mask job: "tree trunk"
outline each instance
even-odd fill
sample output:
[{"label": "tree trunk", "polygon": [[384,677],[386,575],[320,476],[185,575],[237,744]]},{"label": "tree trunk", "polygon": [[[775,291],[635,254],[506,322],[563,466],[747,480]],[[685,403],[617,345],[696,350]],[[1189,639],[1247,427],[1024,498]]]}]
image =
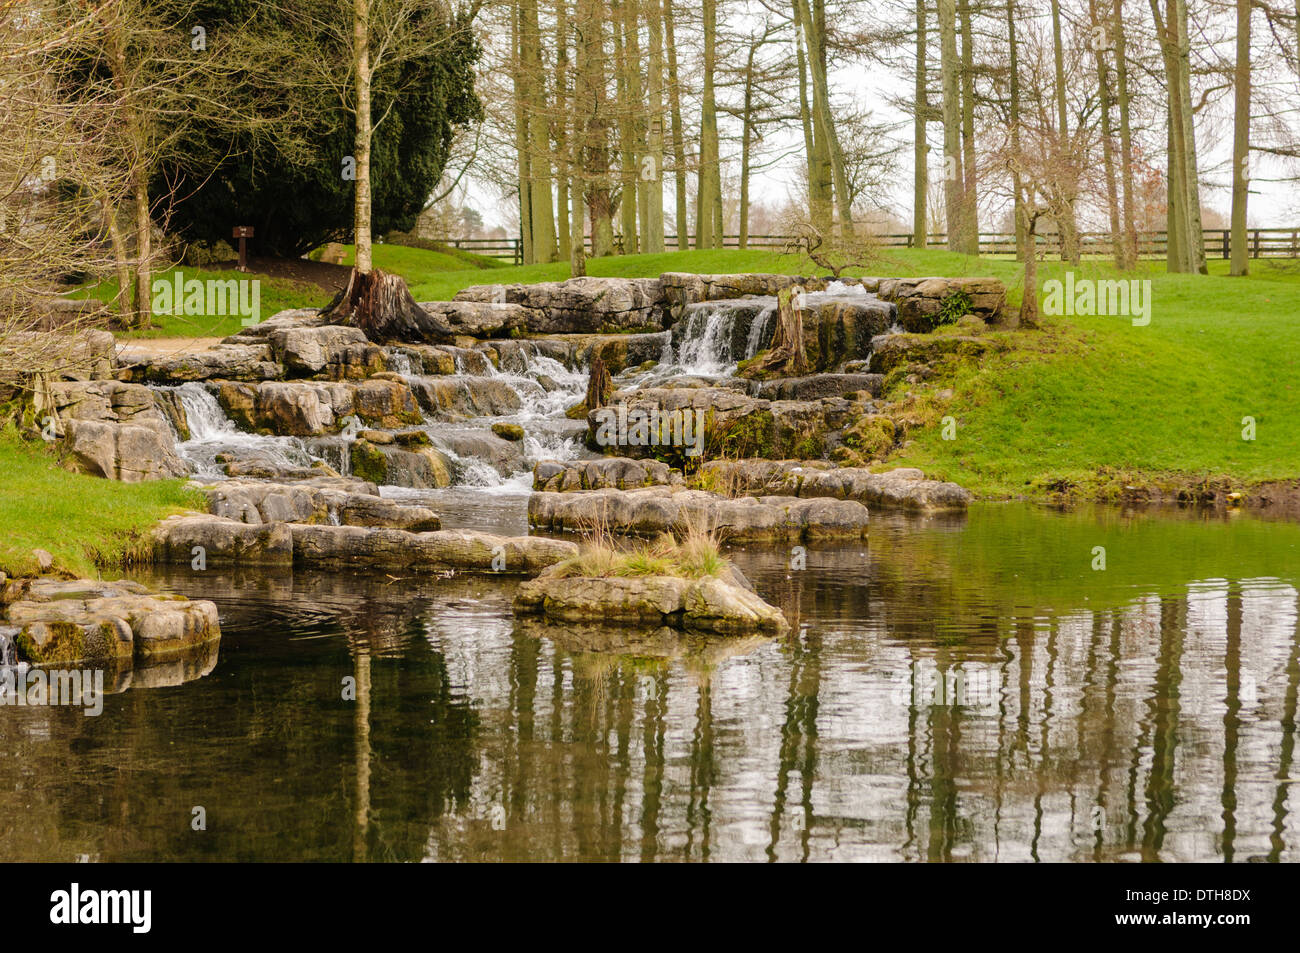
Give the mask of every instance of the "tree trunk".
[{"label": "tree trunk", "polygon": [[360,328],[369,340],[378,343],[389,341],[422,341],[429,317],[415,301],[401,276],[376,269],[366,272],[353,268],[346,285],[321,313],[332,322]]},{"label": "tree trunk", "polygon": [[796,18],[795,23],[797,66],[799,81],[799,110],[804,141],[807,171],[808,197],[808,216],[815,223],[828,221],[829,216],[824,197],[820,192],[815,171],[817,167],[816,148],[813,130],[811,109],[808,98],[808,89],[807,66],[801,21],[797,15],[798,8],[796,4]]},{"label": "tree trunk", "polygon": [[1251,0],[1236,0],[1237,31],[1234,116],[1233,181],[1232,188],[1230,275],[1245,276],[1248,272],[1247,221],[1251,93],[1250,35],[1251,29]]},{"label": "tree trunk", "polygon": [[778,291],[778,320],[767,353],[759,363],[758,370],[765,372],[778,371],[788,376],[797,376],[807,374],[809,369],[804,342],[802,311],[793,305],[793,289],[788,287]]},{"label": "tree trunk", "polygon": [[367,275],[373,270],[371,236],[371,192],[370,169],[371,139],[371,78],[369,48],[369,0],[354,0],[353,34],[355,63],[356,123],[354,145],[356,165],[354,224],[355,242],[355,271]]},{"label": "tree trunk", "polygon": [[637,251],[647,251],[647,237],[650,216],[649,199],[650,186],[642,173],[642,164],[646,155],[649,124],[647,120],[647,105],[642,80],[644,68],[640,48],[638,6],[641,0],[623,0],[624,51],[626,71],[626,81],[632,113],[631,117],[633,166],[633,179],[636,192],[636,206],[638,226]]},{"label": "tree trunk", "polygon": [[914,159],[913,246],[924,249],[927,245],[927,220],[926,211],[929,185],[927,160],[928,148],[926,138],[927,82],[926,59],[926,23],[925,0],[916,0],[916,53],[914,107]]},{"label": "tree trunk", "polygon": [[585,406],[589,412],[598,408],[607,406],[613,394],[612,378],[599,352],[593,352],[590,361],[589,377],[586,392]]},{"label": "tree trunk", "polygon": [[956,20],[954,0],[938,0],[938,20],[940,35],[943,102],[944,148],[944,199],[947,247],[951,251],[962,251],[963,185],[962,161],[960,140],[961,122],[958,77],[959,68],[956,37]]},{"label": "tree trunk", "polygon": [[1130,117],[1130,97],[1128,87],[1127,50],[1123,14],[1123,0],[1113,0],[1114,19],[1113,24],[1115,48],[1117,95],[1119,111],[1121,162],[1121,179],[1123,199],[1123,270],[1135,268],[1137,257],[1137,241],[1134,206],[1135,202],[1132,156],[1132,139]]},{"label": "tree trunk", "polygon": [[674,156],[676,235],[678,250],[686,250],[690,247],[689,234],[686,149],[680,98],[672,0],[662,0],[664,30],[667,47],[668,87]]},{"label": "tree trunk", "polygon": [[646,141],[649,169],[642,172],[643,189],[647,199],[647,218],[644,230],[645,252],[661,254],[664,250],[663,168],[664,165],[663,38],[661,14],[658,0],[648,0],[649,6],[646,11],[649,44],[648,61],[649,124]]},{"label": "tree trunk", "polygon": [[810,193],[813,203],[810,212],[813,223],[825,236],[832,232],[835,179],[833,153],[830,137],[830,118],[825,96],[825,80],[822,74],[824,61],[823,34],[819,34],[808,0],[795,0],[795,12],[807,51],[808,84],[811,88],[811,105],[812,151],[809,158]]},{"label": "tree trunk", "polygon": [[[1064,59],[1059,0],[1051,0],[1051,7],[1055,76],[1055,91],[1060,152],[1069,168],[1073,170],[1074,152],[1069,133],[1064,66]],[[1057,223],[1062,242],[1061,259],[1077,266],[1080,261],[1077,224],[1075,210],[1075,184],[1067,180],[1063,185],[1064,205]],[[1072,178],[1072,170],[1066,178]]]},{"label": "tree trunk", "polygon": [[974,81],[973,36],[969,0],[958,0],[958,9],[961,38],[961,58],[960,77],[962,130],[961,134],[963,171],[962,186],[962,241],[964,253],[971,255],[979,255],[979,235],[974,117]]},{"label": "tree trunk", "polygon": [[753,114],[753,102],[755,59],[758,42],[751,41],[748,51],[744,81],[742,108],[742,144],[741,155],[738,244],[738,249],[745,250],[748,246],[749,212],[749,187]]},{"label": "tree trunk", "polygon": [[557,251],[559,260],[571,260],[570,187],[574,174],[568,143],[567,118],[572,111],[568,90],[569,76],[567,0],[555,0],[556,31],[555,36],[556,62],[555,67],[555,145],[557,158]]},{"label": "tree trunk", "polygon": [[627,60],[624,21],[626,4],[613,0],[611,22],[615,57],[617,117],[617,125],[619,145],[620,193],[619,214],[623,254],[635,254],[638,248],[637,231],[638,198],[635,137],[632,112],[637,102],[632,96],[630,68]]},{"label": "tree trunk", "polygon": [[555,262],[557,253],[554,208],[552,202],[549,130],[546,120],[546,97],[537,0],[520,0],[520,51],[525,80],[524,99],[528,148],[529,218],[531,225],[533,260],[539,262]]},{"label": "tree trunk", "polygon": [[152,225],[147,180],[143,170],[137,167],[133,174],[133,187],[135,211],[136,264],[135,275],[134,305],[135,317],[134,326],[140,328],[152,327]]},{"label": "tree trunk", "polygon": [[1012,155],[1018,159],[1012,169],[1013,199],[1013,226],[1015,234],[1016,255],[1018,260],[1024,261],[1026,245],[1025,222],[1025,211],[1023,205],[1023,184],[1019,170],[1019,159],[1021,147],[1020,93],[1018,48],[1016,34],[1016,20],[1018,11],[1015,0],[1008,0],[1006,11],[1007,15],[1009,58],[1009,131]]},{"label": "tree trunk", "polygon": [[114,301],[114,308],[119,324],[124,328],[130,328],[136,323],[131,311],[131,271],[128,245],[117,218],[117,208],[106,197],[103,201],[105,224],[110,240],[118,283],[118,291]]},{"label": "tree trunk", "polygon": [[1037,217],[1030,215],[1025,211],[1026,254],[1023,259],[1024,271],[1022,301],[1018,317],[1018,327],[1033,329],[1038,327],[1038,307],[1036,233]]},{"label": "tree trunk", "polygon": [[722,246],[722,234],[716,227],[721,211],[720,159],[714,81],[716,66],[716,35],[717,29],[716,0],[702,0],[703,28],[703,84],[701,110],[700,156],[697,199],[696,248],[717,248]]},{"label": "tree trunk", "polygon": [[1113,144],[1113,133],[1111,121],[1111,97],[1108,70],[1105,60],[1105,51],[1097,40],[1095,29],[1099,24],[1097,17],[1096,0],[1089,0],[1089,11],[1090,21],[1094,29],[1092,45],[1099,87],[1104,173],[1106,181],[1110,230],[1113,250],[1117,268],[1124,269],[1123,241],[1120,228],[1120,217]]},{"label": "tree trunk", "polygon": [[1184,170],[1186,181],[1186,236],[1189,270],[1203,274],[1209,273],[1205,255],[1199,192],[1198,162],[1195,142],[1194,117],[1191,101],[1191,88],[1190,43],[1185,0],[1172,0],[1177,10],[1179,96],[1181,109]]}]

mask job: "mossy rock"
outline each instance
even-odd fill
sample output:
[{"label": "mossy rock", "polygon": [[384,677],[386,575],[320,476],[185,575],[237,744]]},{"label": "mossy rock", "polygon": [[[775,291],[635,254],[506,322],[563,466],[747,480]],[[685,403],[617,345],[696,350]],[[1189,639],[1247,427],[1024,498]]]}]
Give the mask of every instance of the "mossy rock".
[{"label": "mossy rock", "polygon": [[566,409],[565,414],[566,418],[573,420],[586,420],[588,415],[588,409],[584,400],[573,405]]},{"label": "mossy rock", "polygon": [[493,433],[504,439],[512,441],[521,441],[524,437],[524,431],[523,427],[517,424],[500,422],[492,424],[491,428]]},{"label": "mossy rock", "polygon": [[53,620],[28,623],[17,635],[15,643],[20,658],[36,665],[70,665],[87,662],[103,662],[132,658],[133,645],[129,628],[122,632],[110,622],[106,621],[90,625]]},{"label": "mossy rock", "polygon": [[856,466],[884,456],[893,448],[898,435],[897,427],[892,419],[885,415],[869,414],[861,417],[843,431],[841,446],[831,456],[837,462]]},{"label": "mossy rock", "polygon": [[379,448],[367,441],[359,439],[352,443],[350,453],[352,474],[357,477],[379,485],[386,482],[388,468],[387,459]]}]

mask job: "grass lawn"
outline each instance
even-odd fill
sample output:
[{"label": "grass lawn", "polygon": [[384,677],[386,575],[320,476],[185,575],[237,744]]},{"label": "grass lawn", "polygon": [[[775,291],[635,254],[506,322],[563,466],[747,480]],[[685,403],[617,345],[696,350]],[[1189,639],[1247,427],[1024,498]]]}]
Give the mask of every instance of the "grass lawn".
[{"label": "grass lawn", "polygon": [[56,567],[81,575],[96,576],[96,566],[115,566],[161,518],[185,508],[202,508],[203,500],[180,480],[128,484],[71,473],[57,466],[41,445],[22,442],[12,428],[0,429],[0,472],[5,473],[5,487],[0,499],[0,569],[11,575],[33,574],[37,568],[30,552],[39,547],[53,554]]},{"label": "grass lawn", "polygon": [[[236,281],[256,278],[260,281],[259,302],[260,318],[265,319],[282,310],[310,307],[320,307],[328,303],[329,296],[316,285],[234,271],[206,270],[183,266],[155,274],[154,281],[164,278],[171,282],[179,270],[185,279]],[[241,315],[196,315],[154,314],[151,328],[119,333],[118,338],[200,337],[225,337],[236,333],[243,328]],[[119,285],[115,278],[97,284],[85,286],[69,297],[89,297],[108,302],[116,298]]]}]

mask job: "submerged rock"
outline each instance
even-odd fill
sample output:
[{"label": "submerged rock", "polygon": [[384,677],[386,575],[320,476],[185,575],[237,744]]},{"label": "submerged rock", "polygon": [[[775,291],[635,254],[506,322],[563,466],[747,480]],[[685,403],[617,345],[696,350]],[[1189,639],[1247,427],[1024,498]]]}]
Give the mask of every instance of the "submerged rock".
[{"label": "submerged rock", "polygon": [[[573,577],[563,575],[561,570],[551,569],[520,586],[513,601],[516,613],[537,613],[559,621],[585,623],[600,621],[664,625],[682,629],[724,633],[766,632],[776,634],[789,628],[783,613],[732,578],[711,577],[689,579],[667,576],[645,576]],[[733,566],[728,574],[740,575]]]}]

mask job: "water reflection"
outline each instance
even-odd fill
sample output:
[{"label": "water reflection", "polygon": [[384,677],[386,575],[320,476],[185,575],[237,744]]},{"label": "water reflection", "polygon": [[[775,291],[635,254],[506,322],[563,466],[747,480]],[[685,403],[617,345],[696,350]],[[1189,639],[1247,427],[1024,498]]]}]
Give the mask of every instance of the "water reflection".
[{"label": "water reflection", "polygon": [[[220,604],[224,633],[217,668],[197,682],[110,697],[100,719],[57,709],[0,711],[0,739],[12,756],[0,768],[0,837],[10,858],[66,859],[553,860],[927,860],[931,861],[1296,860],[1294,745],[1300,670],[1300,528],[1293,524],[987,507],[960,521],[876,520],[869,545],[809,546],[803,571],[785,550],[757,548],[733,554],[762,593],[783,606],[796,628],[783,640],[684,640],[667,632],[516,623],[508,607],[513,585],[494,579],[247,572],[157,575],[152,581]],[[208,831],[190,831],[192,806],[206,807]],[[1108,569],[1091,569],[1092,547],[1106,547]]]}]

